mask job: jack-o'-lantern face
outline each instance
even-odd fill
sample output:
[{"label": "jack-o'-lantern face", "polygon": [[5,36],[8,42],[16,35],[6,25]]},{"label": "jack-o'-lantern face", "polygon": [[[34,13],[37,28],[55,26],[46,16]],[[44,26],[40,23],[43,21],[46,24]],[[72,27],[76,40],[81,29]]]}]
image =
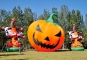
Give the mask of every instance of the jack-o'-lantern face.
[{"label": "jack-o'-lantern face", "polygon": [[64,42],[64,32],[62,28],[60,26],[52,24],[53,23],[47,22],[44,20],[39,20],[35,22],[34,22],[29,26],[28,31],[28,38],[31,45],[38,51],[49,51],[47,52],[52,51],[54,51],[61,47]]}]

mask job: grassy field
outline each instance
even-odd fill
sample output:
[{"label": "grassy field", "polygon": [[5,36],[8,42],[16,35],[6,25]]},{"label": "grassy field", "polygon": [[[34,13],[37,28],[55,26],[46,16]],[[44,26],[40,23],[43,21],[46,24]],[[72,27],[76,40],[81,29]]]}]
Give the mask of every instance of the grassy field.
[{"label": "grassy field", "polygon": [[87,50],[81,51],[73,51],[61,50],[63,51],[59,50],[55,52],[38,52],[34,50],[28,50],[30,51],[20,52],[22,53],[16,52],[0,52],[0,60],[87,60]]}]

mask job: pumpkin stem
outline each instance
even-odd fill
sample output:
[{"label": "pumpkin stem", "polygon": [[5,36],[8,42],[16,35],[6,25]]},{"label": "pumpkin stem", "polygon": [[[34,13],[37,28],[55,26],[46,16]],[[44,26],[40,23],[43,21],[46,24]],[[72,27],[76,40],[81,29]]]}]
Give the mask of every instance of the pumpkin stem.
[{"label": "pumpkin stem", "polygon": [[48,19],[47,18],[46,22],[50,22],[56,25],[59,25],[55,23],[54,20],[58,20],[58,15],[54,13],[52,13]]}]

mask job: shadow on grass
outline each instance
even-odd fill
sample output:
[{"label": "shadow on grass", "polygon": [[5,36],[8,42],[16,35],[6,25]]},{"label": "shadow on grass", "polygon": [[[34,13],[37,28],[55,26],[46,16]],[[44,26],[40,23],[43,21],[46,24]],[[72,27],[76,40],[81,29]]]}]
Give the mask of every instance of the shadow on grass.
[{"label": "shadow on grass", "polygon": [[9,56],[20,55],[25,55],[21,53],[19,54],[0,54],[0,56]]},{"label": "shadow on grass", "polygon": [[9,59],[12,60],[30,60],[28,59]]},{"label": "shadow on grass", "polygon": [[[66,52],[71,51],[69,50],[64,49],[66,50],[59,49],[61,50],[50,51],[53,52]],[[49,51],[36,51],[39,52],[51,52]]]},{"label": "shadow on grass", "polygon": [[71,50],[57,50],[54,52],[66,52]]}]

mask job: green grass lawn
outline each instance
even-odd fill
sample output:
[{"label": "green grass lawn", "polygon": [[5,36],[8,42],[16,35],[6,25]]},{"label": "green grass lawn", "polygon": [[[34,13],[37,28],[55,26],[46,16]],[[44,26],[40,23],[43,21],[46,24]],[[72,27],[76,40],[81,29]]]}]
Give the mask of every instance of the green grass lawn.
[{"label": "green grass lawn", "polygon": [[64,50],[64,51],[59,50],[55,52],[38,52],[34,50],[28,50],[30,51],[20,52],[22,53],[16,52],[0,52],[0,60],[87,60],[87,50],[81,51],[68,51]]}]

